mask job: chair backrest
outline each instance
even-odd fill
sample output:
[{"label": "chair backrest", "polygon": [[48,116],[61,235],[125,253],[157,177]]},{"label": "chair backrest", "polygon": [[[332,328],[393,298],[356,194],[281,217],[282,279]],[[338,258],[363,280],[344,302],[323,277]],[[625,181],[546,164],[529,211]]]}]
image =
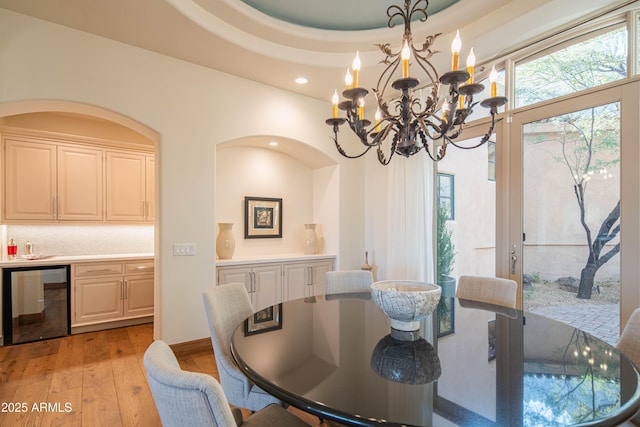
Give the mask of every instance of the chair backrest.
[{"label": "chair backrest", "polygon": [[460,276],[456,293],[456,298],[478,301],[508,307],[515,308],[516,304],[517,288],[517,283],[513,280],[491,277],[469,276]]},{"label": "chair backrest", "polygon": [[243,321],[254,313],[247,290],[242,283],[230,283],[209,288],[203,294],[204,305],[208,321],[213,348],[221,384],[230,403],[236,406],[253,409],[247,400],[251,390],[251,384],[237,366],[230,351],[231,338],[235,330]]},{"label": "chair backrest", "polygon": [[216,358],[222,355],[231,358],[230,349],[231,338],[235,330],[243,321],[254,313],[250,298],[244,284],[240,283],[231,283],[227,284],[215,286],[206,290],[203,294],[203,298]]},{"label": "chair backrest", "polygon": [[147,380],[154,400],[164,427],[201,426],[232,427],[237,425],[224,393],[219,383],[210,375],[182,370],[171,348],[163,341],[157,340],[150,345],[144,355],[144,365],[147,372]]},{"label": "chair backrest", "polygon": [[640,369],[640,307],[634,310],[623,329],[620,339],[617,345],[617,349],[623,353],[626,356]]},{"label": "chair backrest", "polygon": [[345,270],[341,271],[330,271],[326,273],[325,280],[325,293],[328,294],[348,293],[365,292],[370,292],[370,287],[373,282],[373,276],[371,271],[363,270]]}]

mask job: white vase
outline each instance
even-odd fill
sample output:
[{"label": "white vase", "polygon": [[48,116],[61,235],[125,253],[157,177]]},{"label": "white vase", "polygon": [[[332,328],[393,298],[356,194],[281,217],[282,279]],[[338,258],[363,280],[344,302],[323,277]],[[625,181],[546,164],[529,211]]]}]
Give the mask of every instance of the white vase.
[{"label": "white vase", "polygon": [[218,235],[216,239],[216,249],[217,255],[219,259],[231,259],[234,253],[235,249],[235,239],[232,231],[233,223],[218,223],[219,231]]},{"label": "white vase", "polygon": [[304,232],[304,254],[316,254],[318,250],[318,240],[317,235],[315,230],[316,224],[304,224],[305,229]]}]

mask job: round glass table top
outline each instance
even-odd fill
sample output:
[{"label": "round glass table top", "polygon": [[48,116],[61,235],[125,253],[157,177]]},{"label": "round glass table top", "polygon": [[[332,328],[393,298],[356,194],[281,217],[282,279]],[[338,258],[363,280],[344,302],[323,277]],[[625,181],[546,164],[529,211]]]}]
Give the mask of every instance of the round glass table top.
[{"label": "round glass table top", "polygon": [[[232,339],[232,353],[243,372],[261,388],[294,406],[323,418],[350,425],[481,426],[615,425],[631,417],[640,406],[637,370],[614,347],[584,332],[559,322],[520,311],[447,298],[434,314],[421,322],[420,335],[413,338],[392,333],[389,320],[366,294],[330,295],[291,301],[255,314],[246,324],[237,329]],[[269,327],[253,329],[261,321]]]}]

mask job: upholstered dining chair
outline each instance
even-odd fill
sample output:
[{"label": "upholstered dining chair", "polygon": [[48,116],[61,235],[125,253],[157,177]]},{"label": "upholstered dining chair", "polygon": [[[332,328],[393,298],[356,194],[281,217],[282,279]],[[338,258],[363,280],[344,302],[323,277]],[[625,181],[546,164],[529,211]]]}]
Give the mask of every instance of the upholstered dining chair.
[{"label": "upholstered dining chair", "polygon": [[636,308],[631,315],[623,329],[623,330],[617,345],[617,349],[630,359],[639,369],[640,367],[640,308]]},{"label": "upholstered dining chair", "polygon": [[373,282],[373,276],[370,270],[344,270],[342,271],[330,271],[326,273],[325,280],[325,293],[328,294],[351,293],[366,292],[370,292],[370,287]]},{"label": "upholstered dining chair", "polygon": [[[624,327],[616,347],[622,353],[631,360],[631,361],[636,367],[640,368],[640,308],[636,308],[632,313]],[[621,425],[622,426],[640,426],[640,414],[636,414],[632,419]]]},{"label": "upholstered dining chair", "polygon": [[173,352],[166,342],[159,340],[153,342],[144,353],[144,365],[147,372],[147,378],[150,389],[164,427],[182,426],[206,427],[204,426],[227,427],[241,426],[246,427],[256,426],[291,427],[310,427],[306,423],[280,406],[272,404],[250,416],[243,423],[241,411],[237,408],[231,409],[222,388],[216,379],[207,374],[185,371],[181,369]]},{"label": "upholstered dining chair", "polygon": [[477,301],[507,307],[515,308],[517,291],[517,283],[512,280],[492,277],[470,276],[460,276],[456,293],[457,298]]},{"label": "upholstered dining chair", "polygon": [[216,362],[220,378],[220,383],[230,403],[235,406],[248,409],[252,411],[257,411],[271,404],[283,404],[280,400],[267,393],[251,382],[247,378],[236,365],[230,350],[231,338],[236,328],[247,318],[253,314],[254,310],[244,284],[240,283],[232,283],[216,286],[205,291],[203,297]]}]

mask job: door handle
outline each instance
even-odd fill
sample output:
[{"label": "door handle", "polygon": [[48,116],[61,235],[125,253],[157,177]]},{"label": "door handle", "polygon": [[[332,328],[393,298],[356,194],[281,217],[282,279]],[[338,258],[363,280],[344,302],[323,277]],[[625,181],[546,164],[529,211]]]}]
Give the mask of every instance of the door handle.
[{"label": "door handle", "polygon": [[249,272],[249,293],[254,293],[256,292],[255,273],[256,272]]},{"label": "door handle", "polygon": [[514,275],[516,274],[516,267],[517,259],[516,250],[517,246],[515,245],[514,244],[511,253],[511,274]]}]

